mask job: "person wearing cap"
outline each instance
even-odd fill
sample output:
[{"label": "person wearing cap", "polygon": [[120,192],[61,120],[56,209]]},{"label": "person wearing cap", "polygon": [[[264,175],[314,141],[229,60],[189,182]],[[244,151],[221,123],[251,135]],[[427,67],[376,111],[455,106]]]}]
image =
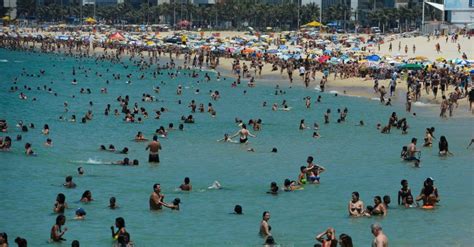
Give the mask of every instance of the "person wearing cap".
[{"label": "person wearing cap", "polygon": [[78,220],[84,220],[86,215],[86,213],[84,209],[82,208],[78,208],[75,213],[75,218],[73,219]]}]

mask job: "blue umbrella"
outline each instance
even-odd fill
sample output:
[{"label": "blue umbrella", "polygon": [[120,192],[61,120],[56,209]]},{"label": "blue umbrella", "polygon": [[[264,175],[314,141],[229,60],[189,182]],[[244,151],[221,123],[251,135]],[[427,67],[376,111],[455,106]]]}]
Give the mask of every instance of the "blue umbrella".
[{"label": "blue umbrella", "polygon": [[331,54],[332,52],[332,51],[327,49],[323,51],[325,52],[323,53],[327,54]]},{"label": "blue umbrella", "polygon": [[474,69],[469,72],[472,74],[474,74]]},{"label": "blue umbrella", "polygon": [[289,48],[285,45],[281,45],[280,44],[279,49],[287,49]]},{"label": "blue umbrella", "polygon": [[369,61],[379,61],[381,59],[380,56],[376,55],[369,55],[371,56],[367,56],[366,59]]}]

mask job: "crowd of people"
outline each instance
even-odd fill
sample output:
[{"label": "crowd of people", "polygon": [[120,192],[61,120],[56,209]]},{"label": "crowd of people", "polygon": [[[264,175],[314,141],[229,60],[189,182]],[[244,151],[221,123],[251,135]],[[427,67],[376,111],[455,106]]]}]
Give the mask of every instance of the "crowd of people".
[{"label": "crowd of people", "polygon": [[[89,54],[95,50],[88,48],[90,44],[86,43],[37,38],[6,38],[2,36],[0,40],[0,47],[17,50],[35,50],[37,46],[41,52],[60,52],[80,59],[95,58],[97,63],[104,61],[120,64],[127,69],[123,59],[129,59],[142,74],[136,75],[131,74],[126,75],[128,84],[147,78],[144,72],[151,68],[154,80],[159,75],[167,74],[169,78],[193,78],[205,81],[212,80],[209,74],[202,75],[188,69],[198,69],[204,66],[214,68],[219,65],[221,58],[234,58],[232,70],[236,78],[232,85],[241,84],[241,80],[249,80],[249,90],[256,85],[255,76],[261,75],[263,66],[270,64],[273,70],[280,70],[281,75],[286,71],[291,84],[293,80],[293,71],[298,71],[302,80],[307,88],[311,80],[315,81],[318,73],[322,74],[319,86],[322,92],[331,75],[335,78],[365,77],[374,79],[374,92],[380,95],[380,101],[388,106],[391,102],[384,87],[378,85],[378,79],[390,79],[389,95],[393,96],[400,78],[406,78],[406,111],[411,112],[411,103],[420,99],[422,90],[438,99],[438,88],[441,92],[441,117],[452,116],[460,98],[468,97],[471,107],[474,100],[474,89],[469,90],[468,76],[457,67],[448,65],[439,67],[434,64],[419,71],[398,70],[393,67],[378,69],[367,68],[356,62],[335,64],[326,63],[305,58],[284,60],[265,52],[260,58],[242,54],[237,57],[227,53],[214,53],[205,49],[189,52],[174,48],[157,47],[152,49],[140,47],[105,44],[93,44],[94,48],[100,45],[104,52],[96,56]],[[149,112],[153,112],[144,103],[158,101],[152,94],[159,94],[161,89],[157,85],[153,90],[144,92],[141,103],[132,103],[133,99],[126,95],[120,95],[104,109],[104,115],[120,116],[125,123],[142,122],[149,118]],[[325,167],[315,163],[314,157],[308,156],[305,165],[299,167],[298,175],[296,180],[285,178],[281,190],[276,182],[271,182],[268,194],[277,195],[302,189],[308,185],[321,183],[321,174],[328,171]],[[402,187],[398,193],[398,204],[406,208],[418,207],[432,210],[440,199],[432,177],[425,180],[419,196],[414,197],[406,179],[401,181]],[[391,199],[389,195],[374,197],[374,205],[365,207],[358,192],[354,191],[348,206],[348,214],[352,217],[387,216]],[[249,137],[258,138],[254,133],[262,130],[263,119],[250,119],[247,123],[237,118],[235,122],[239,129],[233,134],[226,134],[218,141],[243,145],[249,145],[247,151],[255,152],[254,148],[250,147]],[[144,149],[148,152],[148,163],[160,163],[160,152],[163,148],[158,138],[169,138],[169,133],[175,130],[174,123],[169,123],[168,128],[160,126],[149,141],[140,130],[132,141],[148,143]],[[50,233],[51,242],[62,242],[67,231],[65,211],[68,207],[65,194],[58,193],[52,212],[58,214]],[[185,125],[196,123],[193,115],[206,112],[215,118],[217,114],[212,103],[218,101],[221,96],[217,90],[210,90],[207,111],[203,104],[192,100],[189,104],[190,114],[178,120],[178,130],[183,130]],[[181,198],[166,201],[160,183],[154,183],[149,200],[149,209],[153,211],[167,209],[180,211]],[[347,234],[340,234],[338,239],[334,228],[330,227],[315,237],[322,247],[342,246],[347,247],[353,246],[351,237]],[[29,100],[27,93],[32,90],[32,85],[24,85],[23,89],[18,87],[19,78],[41,78],[48,71],[42,70],[38,74],[25,68],[14,80],[10,92],[15,93],[19,92],[18,100]],[[125,219],[119,216],[111,228],[112,236],[118,246],[132,246],[131,236],[125,227]],[[389,134],[392,128],[401,129],[403,134],[407,134],[409,126],[405,117],[400,119],[394,111],[390,117],[387,125],[378,124],[376,128],[382,133]],[[414,162],[416,167],[420,167],[420,150],[416,148],[417,138],[412,138],[411,143],[402,148],[401,158],[405,161]],[[269,222],[271,213],[264,211],[260,226],[260,232],[267,246],[276,245]],[[374,236],[372,246],[383,247],[388,246],[388,238],[383,232],[380,224],[372,224],[371,231]],[[101,73],[79,66],[73,68],[71,72],[73,79],[70,86],[74,88],[79,83],[75,77],[79,73],[92,78],[101,78]],[[57,118],[61,121],[76,122],[77,116],[69,113],[69,103],[64,101],[64,113]],[[128,147],[118,150],[112,144],[99,146],[100,151],[129,155]],[[439,138],[439,156],[453,155],[448,148],[448,142],[445,136]],[[44,124],[40,134],[46,137],[44,145],[53,149],[53,142],[49,135],[52,130],[48,124]],[[7,151],[13,148],[13,140],[9,135],[0,139],[0,150]],[[431,147],[435,138],[434,134],[435,128],[426,128],[424,147]],[[113,165],[136,166],[140,164],[139,159],[125,159],[108,163]],[[80,123],[85,124],[94,120],[95,112],[86,108],[84,116],[79,116]],[[337,123],[344,123],[348,116],[349,108],[337,109]],[[35,127],[34,123],[26,124],[21,121],[15,126],[22,132],[34,131]],[[81,204],[94,201],[91,190],[86,190],[80,199]],[[186,176],[179,189],[183,191],[192,191],[191,179]],[[279,108],[277,103],[273,104],[272,110],[290,111],[292,107],[284,100]],[[63,188],[72,189],[78,187],[73,181],[73,176],[67,175]],[[28,142],[24,146],[24,152],[26,156],[38,155],[33,149],[33,144]],[[84,220],[87,214],[83,208],[79,208],[75,211],[74,220]],[[0,120],[1,132],[9,133],[10,128],[6,120]],[[331,109],[327,109],[324,115],[324,124],[331,124]],[[0,246],[8,246],[8,236],[3,232],[0,236]],[[45,85],[36,89],[46,91],[56,96],[53,86]],[[112,210],[118,208],[115,197],[110,197],[108,208]],[[165,64],[160,64],[158,58],[168,53],[170,60]],[[156,119],[169,112],[163,107],[156,111]],[[319,138],[319,124],[314,122],[313,137]],[[302,118],[299,124],[299,130],[311,129]],[[19,237],[14,241],[20,246],[26,246],[26,240]],[[124,76],[116,72],[107,70],[118,81]],[[236,205],[234,211],[237,215],[243,214],[242,206]],[[304,99],[306,108],[310,108],[312,104],[310,96]],[[88,94],[96,89],[80,89],[80,94]],[[218,189],[222,186],[216,181],[208,189]],[[78,166],[78,176],[85,176],[84,168]],[[174,59],[181,59],[183,57],[183,66],[177,66]],[[183,92],[180,84],[176,91],[177,96]],[[275,94],[285,94],[277,86]],[[74,240],[71,246],[79,246],[79,240]],[[103,87],[99,91],[105,94],[109,91]],[[22,141],[22,136],[17,134],[16,141]],[[310,49],[314,44],[305,44],[306,49]],[[320,103],[322,99],[320,95],[314,104]],[[449,86],[455,88],[453,92],[448,93]],[[364,121],[360,120],[358,126],[365,126]],[[181,74],[170,72],[173,70],[181,70]],[[272,152],[276,153],[277,149],[273,147]],[[93,107],[93,102],[89,102],[89,106]],[[422,205],[418,205],[417,201],[422,201]]]}]

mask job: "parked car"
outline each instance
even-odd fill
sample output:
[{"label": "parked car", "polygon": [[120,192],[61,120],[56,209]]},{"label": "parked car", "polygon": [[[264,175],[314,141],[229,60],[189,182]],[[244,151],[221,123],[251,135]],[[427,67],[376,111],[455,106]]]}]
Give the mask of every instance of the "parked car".
[{"label": "parked car", "polygon": [[379,27],[371,27],[371,33],[377,33],[375,34],[380,33],[381,33],[381,31]]}]

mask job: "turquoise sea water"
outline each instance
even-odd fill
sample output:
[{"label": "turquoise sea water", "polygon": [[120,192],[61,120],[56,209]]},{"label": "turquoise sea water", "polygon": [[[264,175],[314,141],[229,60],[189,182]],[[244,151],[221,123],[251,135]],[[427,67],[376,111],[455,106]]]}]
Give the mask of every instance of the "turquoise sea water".
[{"label": "turquoise sea water", "polygon": [[[314,236],[332,225],[338,234],[345,233],[351,236],[355,246],[368,246],[373,238],[369,228],[371,223],[380,222],[389,238],[391,246],[471,246],[474,241],[473,149],[465,149],[474,133],[472,116],[445,120],[439,119],[437,112],[414,107],[418,117],[406,115],[403,106],[384,107],[376,101],[361,98],[338,96],[309,89],[281,87],[287,94],[275,96],[273,85],[259,85],[255,88],[230,88],[231,79],[216,81],[213,73],[211,82],[196,83],[198,79],[182,76],[171,80],[166,74],[153,81],[148,73],[146,80],[137,80],[138,70],[131,65],[128,69],[106,62],[97,64],[92,60],[77,60],[60,56],[0,50],[0,118],[8,120],[10,129],[1,136],[23,134],[23,141],[14,141],[12,151],[0,153],[0,230],[8,233],[11,243],[16,236],[23,236],[33,246],[48,246],[49,230],[57,217],[51,212],[57,193],[64,193],[70,208],[66,212],[68,232],[64,236],[68,241],[58,246],[67,246],[76,238],[84,246],[111,246],[110,228],[116,217],[124,217],[135,246],[262,246],[263,240],[257,235],[263,210],[270,210],[272,231],[275,241],[283,246],[312,246],[315,242]],[[192,99],[205,104],[212,102],[217,112],[216,119],[205,113],[195,113],[196,123],[185,125],[185,131],[171,131],[168,139],[161,139],[163,148],[160,165],[148,165],[145,144],[130,141],[141,130],[149,139],[158,127],[172,122],[177,128],[181,116],[191,114],[187,105]],[[441,196],[440,206],[431,211],[398,207],[396,201],[401,179],[408,179],[414,195],[418,194],[425,178],[432,176]],[[420,149],[426,127],[436,127],[435,137],[446,135],[453,157],[441,158],[437,155],[437,146],[422,149],[422,167],[418,169],[399,161],[401,146],[407,145],[412,137],[418,137]],[[265,193],[273,180],[281,187],[285,177],[296,180],[300,166],[305,164],[307,155],[315,156],[315,161],[328,170],[322,174],[321,185],[306,185],[304,190],[272,196]],[[366,205],[373,204],[373,196],[389,194],[393,200],[387,216],[351,219],[347,215],[347,205],[353,191],[358,191]],[[234,122],[235,116],[246,121],[251,118],[263,120],[263,128],[248,146],[215,142],[226,133],[233,133],[239,129]],[[150,117],[141,124],[124,122],[121,117],[103,115],[106,104],[111,104],[113,109],[121,109],[115,99],[120,95],[131,97],[130,104],[136,102],[148,110]],[[178,197],[182,200],[181,211],[149,212],[148,201],[154,183],[161,183],[167,203]],[[392,111],[408,118],[409,134],[404,136],[396,129],[389,135],[380,134],[374,127],[378,122],[386,124]],[[91,163],[120,160],[126,156],[97,150],[100,145],[114,144],[118,150],[126,146],[131,150],[127,157],[141,161],[138,167],[115,166]],[[59,116],[70,117],[73,113],[80,119],[90,108],[94,113],[94,119],[86,124],[58,121]],[[14,78],[21,73],[23,67],[29,73],[39,74],[40,68],[47,71],[42,77],[19,77],[19,92],[8,92]],[[312,130],[298,131],[299,119],[305,119],[308,126],[318,121],[322,138],[312,139]],[[141,94],[152,93],[153,86],[161,86],[161,93],[157,96],[162,102],[141,102]],[[78,86],[70,85],[72,66],[91,68],[88,77],[77,69]],[[194,190],[188,194],[176,190],[185,176],[190,177]],[[43,147],[46,137],[41,134],[42,125],[49,124],[53,148]],[[271,103],[281,103],[285,98],[293,109],[288,112],[271,110]],[[323,102],[307,110],[304,106],[304,96],[312,96],[313,102],[320,94]],[[37,127],[24,134],[14,126],[20,119]],[[84,190],[91,190],[95,201],[86,205],[78,202]],[[347,122],[338,125],[336,109],[349,108]],[[74,210],[82,206],[87,212],[86,221],[73,221]],[[61,186],[66,175],[73,175],[78,188],[66,189]],[[25,142],[31,142],[38,157],[26,157],[23,152]],[[120,209],[110,211],[107,207],[110,196],[116,196]],[[323,114],[329,107],[332,111],[331,124],[323,125]],[[210,100],[209,90],[218,90],[223,97],[217,102]],[[235,203],[243,206],[244,216],[231,215]],[[160,120],[154,119],[153,109],[168,108]],[[216,179],[224,186],[223,190],[207,190]],[[35,87],[44,85],[58,93],[57,97]],[[181,97],[175,94],[178,83],[187,87]],[[131,85],[125,83],[125,76],[128,72],[136,75]],[[78,178],[76,168],[84,166],[87,175]],[[123,80],[113,81],[111,73],[120,73]],[[90,88],[93,94],[79,94],[80,88]],[[17,99],[20,91],[30,98],[25,101]],[[69,112],[64,115],[63,101],[69,102]],[[108,87],[108,94],[99,94],[100,87]],[[362,119],[367,123],[365,127],[354,126]],[[273,146],[278,148],[278,153],[269,153]],[[23,85],[31,86],[31,91],[23,90]],[[256,153],[246,152],[248,147],[254,148]],[[103,74],[102,78],[95,76],[95,71]],[[267,101],[268,107],[262,107],[262,101]],[[201,93],[195,94],[197,87]]]}]

